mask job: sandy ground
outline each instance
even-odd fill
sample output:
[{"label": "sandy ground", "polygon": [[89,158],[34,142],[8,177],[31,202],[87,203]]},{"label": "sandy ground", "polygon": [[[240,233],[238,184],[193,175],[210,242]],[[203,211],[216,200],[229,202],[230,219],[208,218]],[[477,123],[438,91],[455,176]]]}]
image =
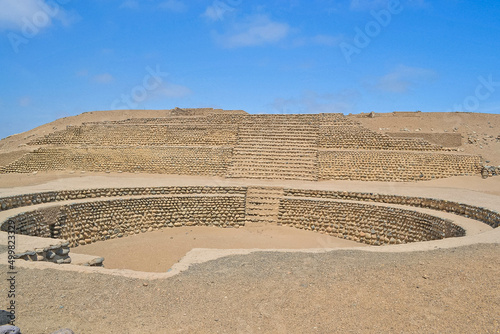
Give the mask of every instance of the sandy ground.
[{"label": "sandy ground", "polygon": [[300,230],[294,228],[271,225],[265,225],[257,226],[248,224],[244,228],[230,228],[223,229],[215,227],[184,227],[160,230],[113,240],[98,242],[88,245],[74,247],[71,252],[105,257],[105,267],[111,269],[129,269],[150,272],[166,272],[187,253],[194,248],[231,249],[292,249],[362,247],[359,243],[309,231]]},{"label": "sandy ground", "polygon": [[491,202],[494,208],[500,194],[500,177],[493,177],[483,180],[480,176],[458,177],[419,182],[376,182],[354,181],[323,181],[319,182],[294,180],[227,179],[217,177],[121,173],[94,173],[45,172],[34,174],[6,174],[0,175],[0,196],[6,196],[56,190],[84,189],[90,188],[127,187],[185,186],[203,185],[210,186],[270,186],[294,188],[328,190],[344,190],[364,192],[372,192],[448,199],[483,206]]},{"label": "sandy ground", "polygon": [[[500,333],[500,244],[492,239],[490,244],[477,244],[453,248],[443,248],[432,242],[412,246],[410,253],[396,247],[377,248],[377,252],[350,249],[316,253],[256,252],[244,255],[232,255],[193,265],[189,269],[169,278],[155,279],[148,275],[126,277],[87,271],[76,272],[57,270],[48,264],[41,269],[18,267],[16,298],[18,324],[25,333],[47,333],[63,327],[70,327],[77,333],[135,333],[392,333]],[[450,178],[417,183],[411,182],[395,183],[335,181],[321,182],[231,179],[118,173],[84,173],[67,171],[45,173],[0,175],[0,196],[63,189],[176,185],[256,185],[333,190],[345,190],[440,198],[489,207],[500,211],[500,177],[483,180],[479,177]],[[191,248],[278,248],[353,247],[352,243],[311,232],[276,226],[248,226],[242,229],[192,228],[168,229],[76,248],[72,251],[104,256],[106,266],[114,268],[133,267],[145,271],[167,270]],[[463,152],[481,155],[492,164],[500,164],[500,116],[456,113],[450,114],[435,113],[414,117],[355,118],[374,131],[397,132],[405,128],[410,132],[457,132],[463,135]],[[4,164],[32,148],[23,145],[28,141],[56,130],[90,121],[126,119],[132,117],[152,117],[149,111],[94,112],[58,120],[27,132],[0,141],[0,164]],[[0,280],[5,282],[8,268],[0,262]],[[0,284],[0,295],[7,296],[7,284]],[[470,240],[481,243],[481,232]],[[124,258],[115,255],[126,251],[130,252]],[[161,117],[165,112],[156,111],[154,116]],[[2,298],[1,308],[5,308],[6,298]],[[483,235],[498,235],[498,230]],[[456,242],[460,237],[443,241]],[[148,256],[148,261],[138,260]]]},{"label": "sandy ground", "polygon": [[[342,250],[321,254],[283,253],[257,253],[223,258],[194,266],[189,270],[169,279],[151,281],[98,274],[86,274],[53,270],[18,269],[17,324],[28,334],[48,333],[59,328],[70,327],[77,333],[354,333],[498,333],[500,329],[500,255],[500,245],[476,245],[457,249],[407,253],[369,253],[360,251]],[[0,280],[6,280],[6,267],[0,266]],[[7,291],[2,287],[2,296]]]},{"label": "sandy ground", "polygon": [[459,133],[462,137],[462,145],[460,149],[469,154],[477,154],[482,156],[484,160],[489,161],[490,165],[500,166],[500,114],[454,113],[420,113],[418,117],[393,116],[392,114],[375,114],[379,116],[372,118],[365,117],[361,118],[356,115],[352,116],[352,118],[371,130],[384,133],[391,132],[401,132],[417,134],[422,133]]}]

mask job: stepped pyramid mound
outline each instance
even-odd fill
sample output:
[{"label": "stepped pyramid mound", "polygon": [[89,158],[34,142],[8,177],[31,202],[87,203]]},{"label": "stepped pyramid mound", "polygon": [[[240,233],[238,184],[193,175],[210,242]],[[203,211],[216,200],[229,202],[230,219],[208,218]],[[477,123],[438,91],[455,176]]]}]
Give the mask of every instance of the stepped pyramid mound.
[{"label": "stepped pyramid mound", "polygon": [[481,168],[480,156],[460,153],[456,148],[443,147],[421,138],[393,136],[368,129],[355,120],[341,114],[269,114],[251,115],[241,110],[201,109],[176,109],[150,113],[149,117],[83,122],[78,125],[67,125],[63,130],[54,130],[26,141],[24,146],[28,151],[0,168],[0,173],[28,173],[42,171],[60,171],[67,170],[97,172],[126,172],[216,176],[230,178],[280,179],[315,181],[326,180],[412,181],[478,174]]}]

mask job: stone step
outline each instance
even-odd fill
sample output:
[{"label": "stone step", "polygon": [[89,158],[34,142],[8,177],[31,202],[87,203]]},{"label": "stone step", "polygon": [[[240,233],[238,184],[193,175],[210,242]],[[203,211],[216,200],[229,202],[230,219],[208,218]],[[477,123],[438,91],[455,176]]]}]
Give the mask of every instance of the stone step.
[{"label": "stone step", "polygon": [[242,168],[237,170],[228,172],[230,173],[227,174],[232,175],[269,175],[267,176],[274,175],[282,177],[284,176],[296,178],[301,177],[309,178],[314,177],[317,175],[315,172],[310,172],[306,170],[293,170],[271,169],[246,169]]},{"label": "stone step", "polygon": [[302,150],[304,151],[296,150],[289,150],[287,149],[279,150],[275,148],[257,148],[253,149],[249,148],[241,148],[237,147],[233,149],[233,154],[245,154],[256,155],[254,154],[263,155],[269,155],[274,156],[276,155],[293,157],[308,156],[316,156],[316,151],[308,150]]},{"label": "stone step", "polygon": [[270,129],[250,129],[240,129],[238,132],[240,136],[246,136],[250,137],[257,136],[280,137],[287,137],[296,136],[299,138],[309,139],[318,137],[318,131],[302,130],[296,130],[298,129],[290,130],[285,129],[281,130],[272,128]]},{"label": "stone step", "polygon": [[246,202],[246,217],[247,222],[252,223],[265,222],[263,223],[272,222],[277,222],[279,213],[280,200],[283,196],[283,188],[268,188],[270,189],[255,187],[257,188],[250,187],[247,189]]},{"label": "stone step", "polygon": [[235,148],[235,150],[242,150],[246,149],[255,150],[269,150],[271,149],[283,151],[287,150],[290,151],[314,151],[316,148],[316,146],[309,143],[283,142],[274,142],[270,143],[266,142],[241,142],[241,140]]},{"label": "stone step", "polygon": [[248,167],[252,166],[259,167],[257,166],[264,167],[272,167],[279,168],[294,169],[309,168],[317,166],[316,162],[312,160],[298,160],[294,163],[280,160],[274,160],[274,161],[267,159],[261,159],[262,161],[258,159],[247,158],[249,159],[235,159],[232,165],[230,165],[234,168],[239,167]]},{"label": "stone step", "polygon": [[235,159],[232,163],[229,168],[276,168],[289,169],[291,170],[317,168],[317,163],[311,159],[309,160],[297,160],[296,162],[292,163],[283,162],[282,160],[271,160],[267,159],[264,161],[260,161],[257,159],[248,158],[250,159]]},{"label": "stone step", "polygon": [[251,173],[239,172],[230,172],[225,176],[228,178],[237,178],[260,179],[258,178],[267,179],[272,179],[291,180],[295,180],[314,181],[318,180],[317,175],[303,175],[291,174],[269,173],[265,173],[255,172]]}]

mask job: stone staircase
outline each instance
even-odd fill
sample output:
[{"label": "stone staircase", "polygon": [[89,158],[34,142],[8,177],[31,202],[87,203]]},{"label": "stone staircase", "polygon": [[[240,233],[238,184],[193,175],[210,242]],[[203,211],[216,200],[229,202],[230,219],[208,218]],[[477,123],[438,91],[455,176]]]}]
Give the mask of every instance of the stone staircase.
[{"label": "stone staircase", "polygon": [[283,188],[259,187],[249,187],[247,191],[246,200],[246,223],[276,223],[278,220],[280,201],[284,193]]},{"label": "stone staircase", "polygon": [[233,159],[227,173],[227,177],[240,178],[281,179],[317,180],[317,165],[319,122],[315,115],[253,115],[244,120],[240,125],[238,133],[238,141],[233,151]]}]

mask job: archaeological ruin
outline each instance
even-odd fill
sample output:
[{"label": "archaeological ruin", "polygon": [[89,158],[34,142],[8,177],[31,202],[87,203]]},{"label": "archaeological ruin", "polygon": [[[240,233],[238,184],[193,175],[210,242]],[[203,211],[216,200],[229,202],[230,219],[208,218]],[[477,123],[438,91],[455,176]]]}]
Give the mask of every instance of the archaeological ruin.
[{"label": "archaeological ruin", "polygon": [[[419,137],[407,135],[393,136],[368,129],[354,119],[339,114],[251,115],[239,110],[231,111],[212,109],[182,109],[176,108],[159,117],[84,122],[30,138],[22,146],[27,152],[0,167],[0,174],[26,175],[47,172],[163,174],[188,176],[205,176],[227,181],[224,186],[202,185],[69,189],[16,194],[0,198],[1,231],[7,232],[10,225],[15,225],[15,234],[54,240],[41,246],[18,250],[16,257],[20,259],[67,264],[72,262],[70,251],[80,246],[157,230],[187,226],[214,226],[224,228],[239,228],[254,224],[270,224],[312,231],[373,246],[395,245],[452,238],[466,237],[467,228],[440,213],[444,212],[479,222],[495,229],[500,223],[500,214],[492,208],[439,198],[370,192],[315,189],[313,185],[325,181],[368,181],[401,183],[433,180],[461,176],[480,176],[484,164],[481,156],[463,153],[457,146],[446,147]],[[92,259],[81,264],[88,266],[103,266],[103,259]],[[280,186],[280,182],[303,182],[295,186]],[[261,181],[278,182],[262,186]],[[458,139],[454,135],[450,141],[456,144]],[[443,138],[437,134],[427,138]]]}]

